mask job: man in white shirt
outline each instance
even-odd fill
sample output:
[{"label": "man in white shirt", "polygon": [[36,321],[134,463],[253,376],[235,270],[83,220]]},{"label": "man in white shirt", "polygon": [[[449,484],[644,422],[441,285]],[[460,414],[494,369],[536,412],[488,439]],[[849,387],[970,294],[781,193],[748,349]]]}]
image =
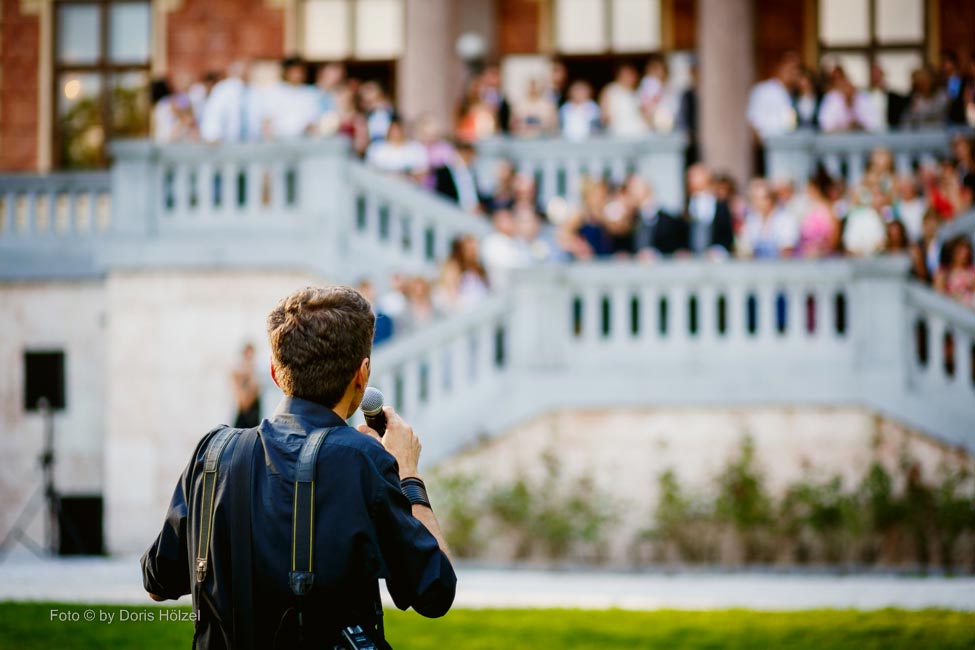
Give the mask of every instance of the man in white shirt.
[{"label": "man in white shirt", "polygon": [[216,83],[206,100],[204,107],[200,130],[202,139],[208,142],[239,142],[259,139],[262,134],[263,106],[261,94],[249,84],[249,63],[245,61],[236,61],[229,66],[226,78]]},{"label": "man in white shirt", "polygon": [[747,111],[747,120],[762,141],[771,136],[784,134],[793,131],[796,126],[796,118],[791,95],[792,90],[798,79],[800,70],[798,54],[790,51],[784,54],[773,77],[754,86],[750,94]]},{"label": "man in white shirt", "polygon": [[601,117],[599,107],[592,99],[592,88],[585,80],[577,80],[572,83],[568,92],[568,100],[559,110],[559,115],[563,137],[570,140],[577,141],[586,139],[598,131]]},{"label": "man in white shirt", "polygon": [[502,289],[508,286],[509,277],[512,270],[529,266],[532,262],[530,250],[525,244],[517,239],[516,223],[511,211],[503,209],[495,212],[492,216],[494,231],[485,237],[481,245],[481,255],[492,286],[496,289]]},{"label": "man in white shirt", "polygon": [[396,174],[411,175],[419,180],[428,170],[429,160],[426,148],[418,142],[407,138],[404,126],[398,116],[394,115],[390,124],[386,139],[373,142],[368,148],[366,154],[366,162],[382,171]]},{"label": "man in white shirt", "polygon": [[313,131],[319,115],[320,95],[316,88],[306,83],[307,71],[304,62],[297,58],[287,58],[282,63],[282,80],[267,90],[265,117],[270,135],[277,139],[294,139],[308,134]]},{"label": "man in white shirt", "polygon": [[874,103],[868,93],[858,90],[839,68],[834,88],[825,95],[820,107],[818,119],[821,130],[826,133],[862,130],[867,131],[878,131],[883,129],[884,124],[880,120]]}]

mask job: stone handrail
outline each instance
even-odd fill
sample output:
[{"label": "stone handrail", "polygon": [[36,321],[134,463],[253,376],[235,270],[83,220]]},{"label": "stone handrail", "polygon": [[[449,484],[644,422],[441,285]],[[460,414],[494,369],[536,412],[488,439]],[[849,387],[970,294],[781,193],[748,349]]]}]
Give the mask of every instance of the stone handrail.
[{"label": "stone handrail", "polygon": [[572,141],[560,138],[523,139],[506,137],[491,138],[478,143],[477,173],[479,185],[490,190],[498,161],[510,160],[518,171],[535,178],[540,200],[544,206],[551,198],[559,196],[577,204],[582,183],[586,177],[607,178],[619,184],[631,173],[638,173],[654,185],[658,202],[663,206],[672,210],[682,210],[684,199],[684,155],[687,144],[686,134],[673,133],[664,135],[657,134],[636,138],[598,136],[582,141]]},{"label": "stone handrail", "polygon": [[951,138],[956,132],[940,128],[914,131],[894,131],[879,133],[842,133],[826,134],[804,131],[767,138],[764,144],[767,176],[774,179],[790,179],[799,183],[804,183],[821,163],[829,174],[835,178],[842,177],[851,185],[858,184],[868,165],[871,152],[879,147],[890,150],[894,157],[897,173],[908,173],[918,164],[934,162],[936,156],[950,153]]},{"label": "stone handrail", "polygon": [[[922,288],[906,284],[907,259],[856,260],[712,263],[696,260],[662,262],[649,265],[615,262],[529,268],[516,274],[510,298],[496,298],[476,310],[403,337],[376,352],[373,371],[389,402],[403,408],[432,440],[426,446],[429,463],[512,424],[552,409],[635,407],[654,405],[861,405],[876,409],[951,443],[975,448],[975,382],[968,359],[975,336],[975,314]],[[950,381],[932,370],[944,361],[945,348],[920,371],[911,360],[916,340],[911,322],[926,318],[930,351],[947,330],[954,336],[954,371]],[[468,381],[456,368],[470,358],[482,358],[482,367],[491,368],[490,381]],[[447,369],[460,384],[452,391],[438,389]],[[466,348],[479,340],[477,351]]]},{"label": "stone handrail", "polygon": [[351,158],[347,140],[338,138],[266,143],[240,143],[215,146],[198,143],[160,145],[144,140],[112,142],[113,165],[110,172],[59,173],[41,176],[0,175],[0,278],[98,276],[113,268],[262,267],[303,268],[338,281],[351,282],[362,275],[396,270],[433,274],[447,253],[452,240],[462,234],[484,235],[490,227],[486,221],[463,212],[457,206],[406,181],[377,173]]},{"label": "stone handrail", "polygon": [[347,170],[349,195],[341,199],[352,203],[339,213],[352,220],[346,226],[350,242],[354,245],[354,262],[364,273],[388,271],[417,272],[429,271],[448,255],[451,242],[460,235],[473,235],[480,238],[492,231],[487,219],[463,212],[456,204],[420,187],[383,173],[358,162],[350,161]]}]

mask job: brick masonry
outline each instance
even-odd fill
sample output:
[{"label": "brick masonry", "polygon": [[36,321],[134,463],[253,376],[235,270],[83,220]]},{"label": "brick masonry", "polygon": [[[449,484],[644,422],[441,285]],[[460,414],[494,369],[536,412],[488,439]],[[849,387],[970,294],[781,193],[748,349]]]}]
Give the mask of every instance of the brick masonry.
[{"label": "brick masonry", "polygon": [[21,0],[0,0],[0,79],[0,170],[33,170],[37,164],[39,38],[39,17],[35,14],[22,14],[21,9]]}]

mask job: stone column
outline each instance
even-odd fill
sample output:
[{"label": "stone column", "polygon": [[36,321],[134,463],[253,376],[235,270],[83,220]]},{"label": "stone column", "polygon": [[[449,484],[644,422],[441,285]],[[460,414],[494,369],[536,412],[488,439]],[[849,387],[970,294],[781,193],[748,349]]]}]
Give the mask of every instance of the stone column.
[{"label": "stone column", "polygon": [[452,126],[452,108],[456,100],[457,73],[454,46],[457,36],[456,3],[451,0],[405,0],[405,47],[397,69],[397,105],[405,117],[411,120],[421,113],[432,112],[446,130]]},{"label": "stone column", "polygon": [[697,25],[697,50],[699,61],[699,124],[702,159],[714,169],[727,171],[742,185],[752,172],[752,150],[751,137],[745,117],[749,92],[754,82],[753,39],[753,0],[698,0]]}]

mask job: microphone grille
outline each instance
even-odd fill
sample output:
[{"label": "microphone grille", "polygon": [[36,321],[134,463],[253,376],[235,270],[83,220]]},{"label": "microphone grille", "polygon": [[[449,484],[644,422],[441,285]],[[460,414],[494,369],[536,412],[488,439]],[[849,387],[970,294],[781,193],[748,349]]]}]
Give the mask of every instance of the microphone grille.
[{"label": "microphone grille", "polygon": [[368,386],[365,391],[360,405],[362,412],[366,415],[373,415],[377,414],[382,410],[384,403],[384,397],[382,392],[376,388]]}]

